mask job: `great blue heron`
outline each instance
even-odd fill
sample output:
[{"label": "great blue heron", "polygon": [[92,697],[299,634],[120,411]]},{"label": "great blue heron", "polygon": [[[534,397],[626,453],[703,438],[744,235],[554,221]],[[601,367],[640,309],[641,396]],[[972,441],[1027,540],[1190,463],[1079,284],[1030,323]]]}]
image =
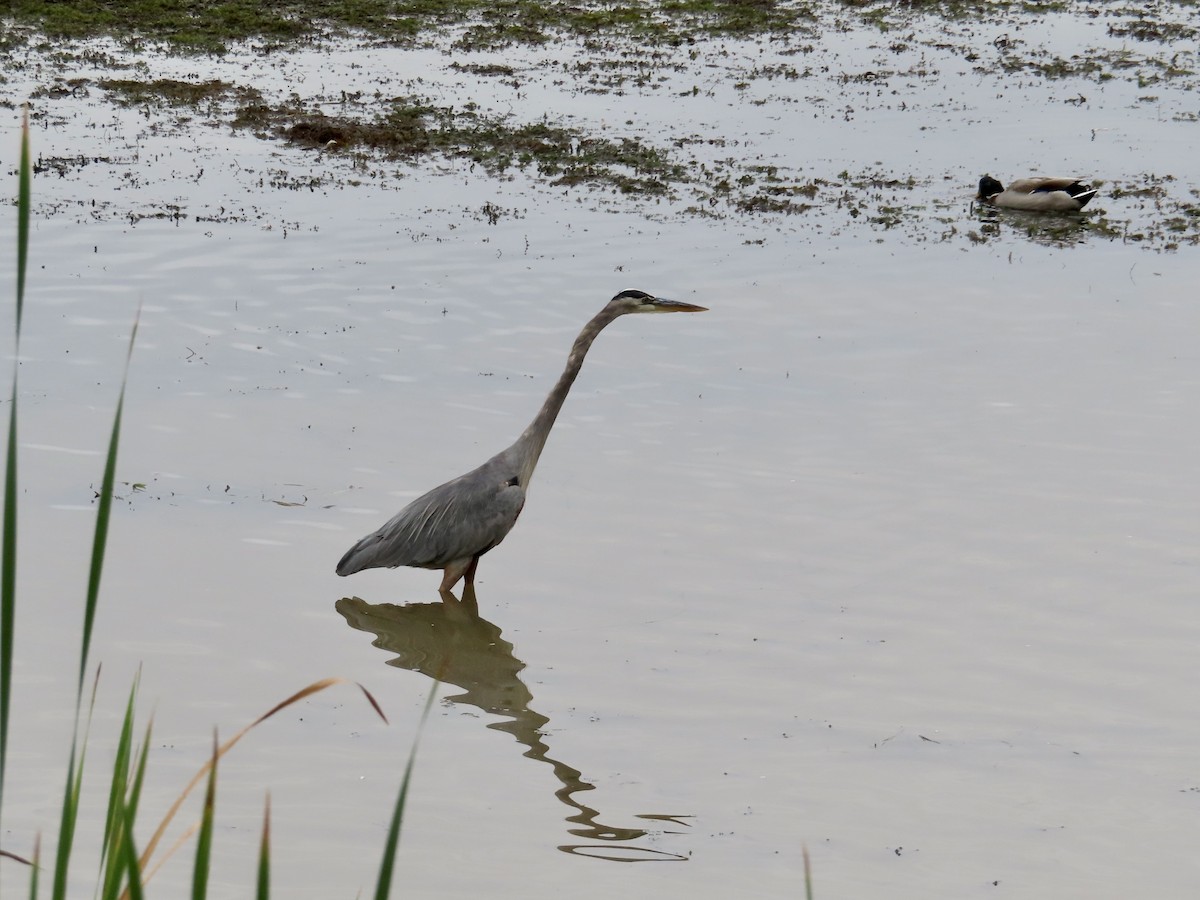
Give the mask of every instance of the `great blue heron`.
[{"label": "great blue heron", "polygon": [[514,526],[523,507],[528,485],[552,426],[595,338],[612,320],[629,313],[705,312],[705,307],[656,297],[638,290],[625,290],[615,296],[580,332],[571,349],[565,369],[534,419],[515,443],[474,470],[443,484],[413,501],[380,528],[358,541],[342,558],[336,567],[337,575],[349,575],[367,568],[406,566],[445,570],[439,591],[448,591],[464,577],[471,586],[480,557],[499,544]]}]

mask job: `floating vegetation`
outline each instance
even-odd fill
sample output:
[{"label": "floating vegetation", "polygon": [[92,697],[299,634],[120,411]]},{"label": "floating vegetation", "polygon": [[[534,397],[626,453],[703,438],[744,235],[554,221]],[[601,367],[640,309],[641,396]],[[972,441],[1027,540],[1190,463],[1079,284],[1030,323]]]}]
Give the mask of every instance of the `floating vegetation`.
[{"label": "floating vegetation", "polygon": [[385,160],[412,159],[435,154],[445,158],[466,160],[493,175],[501,175],[511,169],[532,170],[552,186],[602,186],[637,195],[670,195],[672,184],[684,181],[687,173],[665,153],[634,138],[607,139],[591,136],[580,130],[547,123],[511,123],[484,115],[475,110],[436,106],[413,96],[388,100],[385,109],[370,120],[302,112],[292,107],[272,107],[261,102],[241,107],[233,122],[235,127],[252,129],[259,134],[269,133],[303,147],[343,151],[374,150]]},{"label": "floating vegetation", "polygon": [[223,53],[234,43],[255,40],[268,47],[364,34],[388,43],[413,44],[439,29],[456,28],[461,32],[456,46],[461,50],[497,48],[516,44],[537,45],[564,38],[633,37],[644,43],[682,44],[702,35],[743,36],[789,32],[816,17],[809,4],[767,0],[664,0],[660,3],[624,2],[543,3],[532,0],[413,0],[399,7],[391,0],[312,0],[276,3],[265,0],[205,0],[176,4],[144,0],[82,0],[72,4],[45,3],[40,0],[12,0],[6,14],[13,22],[3,34],[6,44],[19,43],[45,36],[52,39],[84,39],[103,33],[135,46],[154,41],[184,52]]},{"label": "floating vegetation", "polygon": [[235,99],[245,102],[261,98],[260,92],[252,87],[235,85],[218,79],[197,82],[174,79],[158,79],[151,81],[131,79],[102,79],[97,82],[97,86],[107,91],[116,103],[123,106],[170,106],[195,107],[223,102]]},{"label": "floating vegetation", "polygon": [[[0,43],[14,73],[30,64],[15,48],[34,46],[58,63],[33,90],[35,121],[62,121],[71,102],[103,102],[142,113],[152,134],[204,125],[228,128],[288,147],[291,159],[258,169],[254,183],[263,188],[313,191],[347,188],[429,162],[506,181],[519,175],[548,190],[573,193],[582,203],[614,196],[645,215],[767,221],[789,233],[814,228],[827,235],[852,227],[912,240],[985,242],[1020,227],[968,221],[972,178],[881,159],[872,165],[761,156],[748,150],[755,138],[710,128],[647,130],[636,121],[593,123],[568,111],[531,115],[517,102],[529,91],[551,86],[564,96],[667,96],[698,111],[713,100],[854,126],[872,113],[959,115],[975,111],[952,97],[931,107],[934,89],[946,90],[950,66],[959,61],[981,77],[1007,77],[1011,90],[1050,89],[1052,103],[1082,109],[1095,102],[1100,86],[1122,80],[1147,91],[1136,100],[1183,128],[1200,118],[1178,95],[1197,86],[1196,26],[1184,6],[1147,12],[1115,3],[913,2],[725,0],[558,4],[435,0],[405,4],[401,13],[383,0],[308,3],[200,2],[184,5],[133,2],[50,4],[14,0]],[[402,88],[279,90],[215,58],[200,75],[152,74],[147,59],[162,60],[179,53],[226,53],[236,45],[244,58],[275,66],[286,48],[340,49],[339,39],[356,48],[398,43],[439,52],[461,87],[436,89],[434,78],[412,77]],[[1029,237],[1067,246],[1081,239],[1134,241],[1161,251],[1200,243],[1195,196],[1163,172],[1123,173],[1101,195],[1112,202],[1085,215],[1086,228],[1029,222]],[[134,223],[145,218],[256,221],[262,213],[226,204],[189,212],[183,199],[131,211],[93,197],[86,212],[93,218],[112,211]],[[102,152],[41,157],[34,171],[72,177],[88,166],[124,167],[125,185],[138,186],[138,148],[108,143]],[[1036,22],[1055,14],[1081,19],[1104,47],[1081,45],[1067,56],[1040,45]],[[515,45],[536,47],[550,40],[574,40],[577,51],[555,54],[467,55]],[[831,36],[851,33],[868,38],[870,52],[830,53]],[[730,40],[758,53],[733,52]],[[73,77],[58,74],[74,59]],[[480,94],[499,98],[485,109]],[[109,34],[110,43],[82,40]]]},{"label": "floating vegetation", "polygon": [[537,46],[567,38],[593,43],[629,39],[641,46],[680,46],[713,37],[789,39],[821,33],[822,24],[847,18],[887,32],[900,31],[921,19],[1002,24],[1020,16],[1062,12],[1115,19],[1108,26],[1110,35],[1166,44],[1196,39],[1197,29],[1184,2],[1179,9],[1156,9],[1155,19],[1116,0],[1098,3],[1075,0],[877,0],[662,0],[655,2],[617,2],[589,0],[573,3],[546,3],[533,0],[411,0],[399,6],[392,0],[308,0],[275,3],[268,0],[193,0],[187,3],[164,3],[157,0],[81,0],[71,3],[46,3],[41,0],[10,0],[0,30],[0,48],[43,41],[80,40],[106,34],[137,50],[151,44],[191,53],[225,53],[233,45],[251,40],[267,51],[303,43],[321,43],[350,36],[366,36],[376,41],[404,45],[426,43],[437,34],[453,28],[458,34],[454,49],[472,51],[523,45]]}]

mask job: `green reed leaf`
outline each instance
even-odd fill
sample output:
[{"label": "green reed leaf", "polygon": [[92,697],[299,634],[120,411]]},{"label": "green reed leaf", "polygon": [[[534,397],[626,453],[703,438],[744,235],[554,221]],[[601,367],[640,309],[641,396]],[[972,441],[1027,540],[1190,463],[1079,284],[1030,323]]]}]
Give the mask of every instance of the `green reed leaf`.
[{"label": "green reed leaf", "polygon": [[26,107],[22,122],[20,163],[19,167],[17,248],[15,340],[9,423],[7,440],[3,513],[3,532],[0,538],[0,810],[3,809],[3,788],[5,780],[10,712],[16,599],[17,483],[17,439],[18,371],[25,282],[26,277],[31,199],[31,171],[28,111]]},{"label": "green reed leaf", "polygon": [[118,850],[123,865],[121,867],[126,876],[127,889],[126,893],[130,900],[144,900],[144,896],[140,874],[137,851],[134,839],[134,825],[136,817],[136,809],[131,805],[125,805],[124,812],[123,832],[125,837],[120,843]]},{"label": "green reed leaf", "polygon": [[77,820],[86,748],[86,740],[83,745],[84,749],[80,752],[77,740],[73,740],[68,765],[66,783],[62,802],[58,841],[56,849],[54,881],[52,885],[52,897],[56,900],[64,900],[67,896],[67,879]]},{"label": "green reed leaf", "polygon": [[132,327],[110,439],[106,456],[105,467],[98,501],[97,518],[91,558],[81,646],[79,676],[79,689],[81,693],[89,654],[107,542],[124,403],[130,363],[140,320],[140,309]]},{"label": "green reed leaf", "polygon": [[256,896],[257,900],[269,900],[270,842],[270,795],[268,791],[266,797],[257,873],[257,883]]},{"label": "green reed leaf", "polygon": [[193,877],[192,900],[205,900],[210,871],[215,803],[216,777],[220,748],[214,731],[213,750],[209,771],[201,824],[197,839],[197,845]]},{"label": "green reed leaf", "polygon": [[41,836],[39,831],[35,836],[32,858],[30,881],[30,900],[37,900],[38,894],[38,880],[40,872],[40,848]]},{"label": "green reed leaf", "polygon": [[421,716],[402,778],[400,789],[389,828],[375,893],[375,900],[385,900],[389,897],[404,811],[418,748],[440,681],[435,679]]}]

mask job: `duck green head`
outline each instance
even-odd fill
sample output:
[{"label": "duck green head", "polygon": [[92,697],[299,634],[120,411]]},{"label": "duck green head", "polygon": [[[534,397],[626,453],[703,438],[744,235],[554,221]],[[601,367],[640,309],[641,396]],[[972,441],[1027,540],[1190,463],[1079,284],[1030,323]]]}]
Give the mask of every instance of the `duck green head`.
[{"label": "duck green head", "polygon": [[983,200],[987,200],[999,194],[1003,191],[1003,185],[997,180],[988,175],[984,175],[979,182],[979,189],[977,199]]}]

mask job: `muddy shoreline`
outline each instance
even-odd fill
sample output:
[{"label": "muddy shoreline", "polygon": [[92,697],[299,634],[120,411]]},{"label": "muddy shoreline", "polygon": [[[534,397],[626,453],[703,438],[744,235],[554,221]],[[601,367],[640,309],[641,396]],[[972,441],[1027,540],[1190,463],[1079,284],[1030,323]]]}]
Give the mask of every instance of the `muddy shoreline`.
[{"label": "muddy shoreline", "polygon": [[[28,100],[33,118],[51,124],[71,102],[136,111],[160,133],[201,125],[254,135],[326,162],[319,173],[273,179],[272,187],[346,186],[431,160],[504,179],[517,171],[547,190],[620,198],[644,213],[783,223],[784,229],[866,227],[884,239],[986,243],[1003,231],[1023,231],[1034,241],[1065,246],[1093,239],[1134,242],[1162,252],[1200,244],[1198,192],[1172,171],[1054,173],[1087,176],[1100,187],[1103,201],[1083,216],[1025,217],[970,208],[970,182],[957,173],[887,163],[814,171],[785,158],[760,159],[714,128],[642,135],[600,129],[551,108],[536,122],[477,100],[478,94],[519,97],[550,82],[566,97],[673,93],[678,104],[704,105],[714,79],[729,85],[749,103],[779,106],[781,116],[808,114],[834,123],[884,111],[894,117],[922,107],[922,93],[945,87],[949,60],[972,78],[992,80],[1065,109],[1089,109],[1114,81],[1143,91],[1137,102],[1159,103],[1162,92],[1184,97],[1196,88],[1195,26],[1186,5],[1163,4],[1148,12],[1116,4],[892,4],[680,3],[570,6],[461,3],[409,4],[407,16],[388,15],[389,4],[308,4],[309,18],[288,15],[290,8],[261,3],[254,15],[232,16],[226,4],[210,3],[210,15],[145,9],[136,4],[17,4],[3,29],[6,70],[34,76],[25,97],[6,78],[3,105],[13,111]],[[336,55],[352,47],[402,53],[417,47],[436,55],[463,88],[451,96],[416,77],[401,89],[273,89],[231,75],[235,57],[269,62],[299,52]],[[1065,51],[1030,40],[1049,18],[1102,25],[1107,43]],[[81,167],[129,164],[129,153],[42,153],[38,173],[64,175]],[[833,49],[832,35],[863,35],[870,54],[850,57]],[[1170,113],[1178,129],[1195,129],[1200,112],[1182,103]],[[132,218],[178,216],[178,207],[113,210]],[[188,60],[188,77],[154,74],[163,60]],[[690,90],[676,86],[694,75]],[[756,51],[763,63],[746,65]]]}]

